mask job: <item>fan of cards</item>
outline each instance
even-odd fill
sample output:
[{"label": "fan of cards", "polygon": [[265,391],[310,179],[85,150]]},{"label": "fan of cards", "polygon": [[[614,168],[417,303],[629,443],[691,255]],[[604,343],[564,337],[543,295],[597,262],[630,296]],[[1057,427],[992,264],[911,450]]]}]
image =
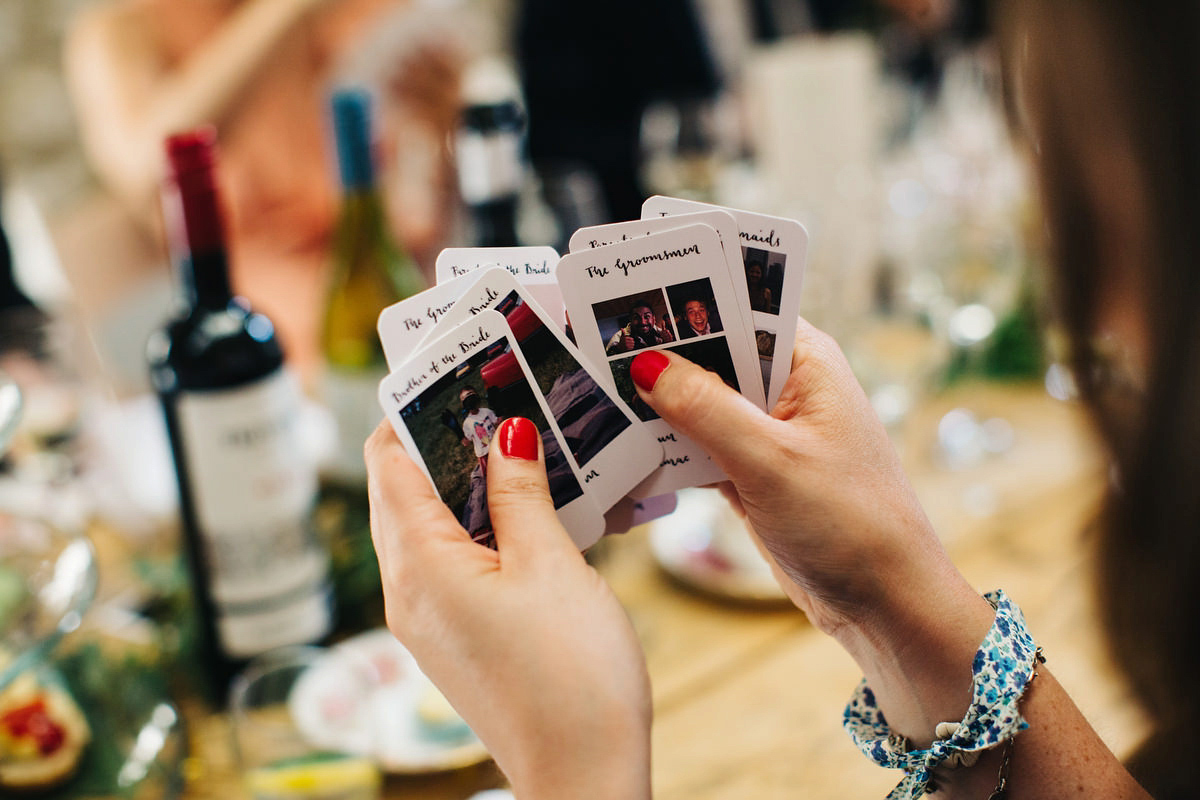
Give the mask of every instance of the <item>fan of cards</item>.
[{"label": "fan of cards", "polygon": [[585,550],[606,533],[617,533],[673,511],[676,490],[720,481],[725,477],[702,449],[664,422],[638,397],[630,376],[630,360],[647,349],[669,350],[708,369],[760,408],[771,408],[789,373],[808,233],[797,221],[657,195],[643,203],[642,219],[580,229],[570,238],[569,253],[561,257],[550,247],[444,249],[436,261],[437,286],[383,310],[377,327],[391,374],[380,383],[379,401],[402,443],[474,540],[494,547],[485,491],[490,438],[500,420],[518,415],[532,420],[541,432],[551,493],[557,513],[576,545]]}]

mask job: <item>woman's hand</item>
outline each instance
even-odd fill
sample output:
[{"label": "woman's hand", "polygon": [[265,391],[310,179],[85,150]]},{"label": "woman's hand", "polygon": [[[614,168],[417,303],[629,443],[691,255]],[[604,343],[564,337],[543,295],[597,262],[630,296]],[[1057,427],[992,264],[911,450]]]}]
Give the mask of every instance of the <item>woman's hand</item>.
[{"label": "woman's hand", "polygon": [[412,651],[419,665],[480,737],[522,798],[596,797],[648,798],[651,704],[644,658],[628,618],[607,585],[586,562],[558,521],[549,494],[540,437],[529,419],[505,419],[494,435],[487,473],[488,500],[498,551],[475,545],[401,446],[386,419],[366,443],[372,534],[380,564],[389,629]]},{"label": "woman's hand", "polygon": [[656,351],[636,356],[631,370],[641,398],[675,428],[701,445],[731,479],[722,490],[744,515],[772,564],[783,588],[818,628],[837,637],[867,674],[894,728],[918,740],[931,738],[936,721],[961,719],[970,697],[970,659],[993,619],[990,606],[971,588],[951,564],[917,500],[883,428],[834,340],[802,320],[798,329],[791,374],[771,415],[765,414],[709,372],[669,352]]}]

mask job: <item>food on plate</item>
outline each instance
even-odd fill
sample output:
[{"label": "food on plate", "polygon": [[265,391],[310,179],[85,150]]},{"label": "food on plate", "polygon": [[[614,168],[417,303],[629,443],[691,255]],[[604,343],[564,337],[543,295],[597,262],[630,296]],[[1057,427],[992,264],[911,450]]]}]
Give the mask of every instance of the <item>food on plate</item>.
[{"label": "food on plate", "polygon": [[[41,682],[32,670],[20,675],[0,693],[0,788],[26,791],[54,786],[68,779],[76,771],[91,736],[88,724],[81,710],[72,698],[60,688]],[[0,650],[0,669],[12,659]]]}]

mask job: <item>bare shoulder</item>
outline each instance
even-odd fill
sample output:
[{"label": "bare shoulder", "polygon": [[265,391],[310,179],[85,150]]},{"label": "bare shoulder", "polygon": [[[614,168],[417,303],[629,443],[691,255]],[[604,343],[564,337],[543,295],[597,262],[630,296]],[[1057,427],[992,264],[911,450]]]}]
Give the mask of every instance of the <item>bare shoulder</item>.
[{"label": "bare shoulder", "polygon": [[156,28],[154,3],[143,0],[112,0],[87,5],[72,20],[67,32],[64,48],[64,63],[70,79],[81,86],[94,86],[97,81],[108,83],[115,77],[128,76],[157,68],[163,57],[152,35]]},{"label": "bare shoulder", "polygon": [[84,6],[72,20],[67,32],[66,43],[66,55],[69,60],[73,53],[86,53],[90,59],[98,54],[117,55],[130,52],[130,48],[142,51],[148,46],[154,13],[153,4],[138,0],[111,0]]}]

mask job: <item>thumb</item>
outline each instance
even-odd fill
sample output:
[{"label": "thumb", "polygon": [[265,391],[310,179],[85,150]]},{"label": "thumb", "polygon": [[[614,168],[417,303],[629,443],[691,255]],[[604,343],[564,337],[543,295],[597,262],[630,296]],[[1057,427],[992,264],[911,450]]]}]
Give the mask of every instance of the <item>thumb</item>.
[{"label": "thumb", "polygon": [[782,438],[778,420],[773,419],[728,385],[717,375],[669,351],[650,350],[635,356],[630,365],[630,374],[641,398],[675,429],[700,445],[727,474],[737,483],[762,477],[770,454]]},{"label": "thumb", "polygon": [[494,432],[488,457],[487,486],[489,511],[502,563],[514,561],[521,563],[557,552],[566,552],[578,557],[579,552],[559,520],[554,508],[545,466],[543,441],[535,424],[524,417],[513,417],[503,421]]}]

